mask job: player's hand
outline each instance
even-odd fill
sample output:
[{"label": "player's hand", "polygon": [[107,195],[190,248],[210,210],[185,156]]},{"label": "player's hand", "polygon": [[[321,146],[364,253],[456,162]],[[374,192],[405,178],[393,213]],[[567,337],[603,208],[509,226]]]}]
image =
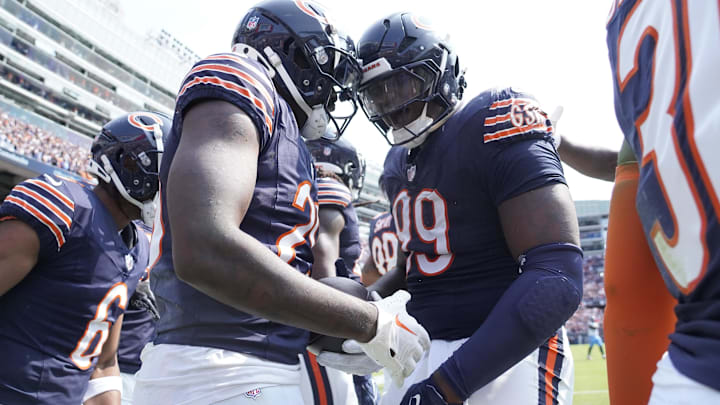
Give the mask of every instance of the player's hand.
[{"label": "player's hand", "polygon": [[448,402],[443,397],[438,388],[433,384],[431,379],[427,379],[411,386],[405,394],[400,403],[402,405],[448,405]]},{"label": "player's hand", "polygon": [[158,320],[160,316],[156,306],[156,302],[155,297],[150,288],[148,279],[138,283],[135,291],[130,299],[129,307],[136,309],[143,309],[149,312],[152,316],[154,320]]},{"label": "player's hand", "polygon": [[316,359],[319,364],[323,366],[339,370],[349,374],[360,375],[369,375],[383,368],[367,355],[363,351],[357,341],[349,339],[343,343],[342,348],[345,354],[326,351],[319,352]]},{"label": "player's hand", "polygon": [[363,351],[372,359],[386,368],[396,385],[402,387],[404,379],[412,373],[416,365],[430,346],[430,339],[426,330],[411,316],[406,312],[406,303],[410,300],[410,295],[407,291],[401,290],[391,296],[376,302],[372,302],[378,309],[378,318],[376,334],[368,343],[358,343]]}]

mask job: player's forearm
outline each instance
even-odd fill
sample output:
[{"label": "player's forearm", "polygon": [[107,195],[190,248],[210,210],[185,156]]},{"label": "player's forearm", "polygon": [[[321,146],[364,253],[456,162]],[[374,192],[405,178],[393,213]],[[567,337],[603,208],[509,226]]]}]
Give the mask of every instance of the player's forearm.
[{"label": "player's forearm", "polygon": [[505,292],[483,324],[437,371],[441,380],[447,381],[452,391],[462,400],[467,399],[474,392],[483,387],[531,353],[552,336],[576,310],[582,296],[582,255],[580,249],[570,244],[554,244],[530,250],[522,273]]},{"label": "player's forearm", "polygon": [[615,170],[617,163],[618,152],[609,149],[579,145],[564,137],[558,149],[562,161],[566,163],[579,172],[587,176],[601,180],[614,181]]},{"label": "player's forearm", "polygon": [[402,267],[398,265],[398,266],[390,270],[371,285],[368,290],[377,292],[383,298],[391,295],[396,291],[400,289],[407,289],[406,278],[406,273],[403,265]]},{"label": "player's forearm", "polygon": [[[112,356],[112,361],[108,360],[105,362],[98,362],[91,376],[88,390],[85,394],[87,399],[82,403],[85,405],[119,405],[121,402],[121,392],[122,384],[120,378],[120,372],[116,356]],[[93,391],[100,392],[96,395],[91,394]],[[102,382],[95,386],[93,385],[98,382]],[[113,382],[108,383],[110,380]]]},{"label": "player's forearm", "polygon": [[177,274],[182,280],[215,299],[234,308],[273,321],[313,331],[321,334],[355,339],[365,343],[373,337],[377,321],[377,311],[374,306],[319,283],[299,273],[258,241],[238,229],[228,232],[214,232],[214,239],[210,236],[189,241],[189,246],[176,245],[176,239],[173,239],[173,255]]},{"label": "player's forearm", "polygon": [[317,241],[312,250],[314,259],[313,265],[311,269],[311,275],[313,279],[318,280],[322,278],[336,276],[335,262],[339,256],[339,249],[337,240],[332,241],[321,235],[318,235]]},{"label": "player's forearm", "polygon": [[361,282],[366,286],[370,286],[374,284],[380,277],[372,258],[372,255],[367,255],[361,267]]}]

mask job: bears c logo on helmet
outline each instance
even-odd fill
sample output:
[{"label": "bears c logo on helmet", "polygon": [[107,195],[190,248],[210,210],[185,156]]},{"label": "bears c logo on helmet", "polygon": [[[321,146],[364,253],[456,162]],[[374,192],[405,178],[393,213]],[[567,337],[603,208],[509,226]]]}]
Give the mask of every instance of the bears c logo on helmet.
[{"label": "bears c logo on helmet", "polygon": [[142,122],[137,118],[144,117],[149,118],[156,123],[162,127],[164,122],[156,115],[152,113],[146,112],[142,112],[138,113],[133,113],[129,114],[127,118],[129,123],[133,126],[147,131],[153,131],[153,125],[147,125]]},{"label": "bears c logo on helmet", "polygon": [[314,18],[324,25],[331,25],[327,17],[319,14],[314,10],[318,10],[324,14],[324,13],[321,7],[315,3],[309,1],[303,0],[295,0],[294,2],[297,7],[306,14]]}]

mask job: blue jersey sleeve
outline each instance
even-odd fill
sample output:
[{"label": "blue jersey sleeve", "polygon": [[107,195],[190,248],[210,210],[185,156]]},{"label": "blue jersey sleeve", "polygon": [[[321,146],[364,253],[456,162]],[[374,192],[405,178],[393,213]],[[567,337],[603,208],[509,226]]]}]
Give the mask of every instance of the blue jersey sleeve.
[{"label": "blue jersey sleeve", "polygon": [[63,182],[49,176],[42,176],[37,178],[27,180],[15,186],[0,206],[0,218],[13,218],[22,221],[30,226],[37,232],[40,242],[40,249],[39,256],[42,258],[57,252],[65,243],[73,223],[75,204]]},{"label": "blue jersey sleeve", "polygon": [[325,177],[317,179],[318,191],[318,203],[321,208],[326,207],[342,209],[349,206],[352,201],[352,196],[349,189],[342,183],[334,179]]},{"label": "blue jersey sleeve", "polygon": [[262,149],[272,135],[275,122],[277,103],[277,96],[273,85],[264,67],[258,63],[240,54],[228,53],[222,53],[209,56],[195,64],[184,79],[176,100],[176,111],[182,113],[195,102],[205,99],[217,99],[226,101],[233,104],[244,111],[253,121],[260,136],[260,145]]},{"label": "blue jersey sleeve", "polygon": [[486,186],[496,207],[507,200],[529,191],[554,183],[566,184],[560,160],[552,144],[546,140],[528,139],[503,146],[494,152],[489,166],[485,165],[481,169],[485,174]]},{"label": "blue jersey sleeve", "polygon": [[532,96],[509,88],[487,92],[486,96],[479,98],[481,105],[476,108],[474,115],[470,120],[476,129],[481,129],[482,137],[474,130],[467,139],[470,144],[467,149],[475,158],[477,175],[481,178],[496,207],[507,200],[529,191],[554,183],[566,184],[559,156],[552,143],[552,125],[546,114]]}]

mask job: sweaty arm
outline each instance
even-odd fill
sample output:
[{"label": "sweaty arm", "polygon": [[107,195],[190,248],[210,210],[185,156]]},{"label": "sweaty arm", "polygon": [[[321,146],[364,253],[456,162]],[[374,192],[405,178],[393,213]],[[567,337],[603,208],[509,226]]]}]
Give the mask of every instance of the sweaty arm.
[{"label": "sweaty arm", "polygon": [[498,208],[504,235],[508,246],[514,257],[520,257],[520,275],[506,291],[482,325],[432,376],[432,381],[448,402],[459,402],[466,399],[474,392],[486,385],[529,354],[554,334],[575,311],[582,297],[582,253],[579,247],[579,234],[574,206],[567,185],[556,183],[524,193],[503,202]]},{"label": "sweaty arm", "polygon": [[12,288],[26,277],[37,262],[40,249],[40,240],[35,230],[20,220],[8,219],[0,222],[0,296],[4,295]]},{"label": "sweaty arm", "polygon": [[614,181],[615,171],[618,158],[618,152],[606,148],[582,145],[573,142],[568,138],[564,136],[558,148],[558,152],[562,160],[576,170],[584,175],[597,179],[608,181]]},{"label": "sweaty arm", "polygon": [[110,331],[110,335],[104,344],[102,350],[92,374],[90,378],[89,386],[84,398],[83,405],[117,405],[121,403],[121,396],[122,382],[117,357],[117,353],[122,325],[123,315],[121,315],[114,323]]},{"label": "sweaty arm", "polygon": [[244,111],[226,101],[200,101],[185,112],[182,136],[170,169],[167,188],[167,206],[172,232],[173,256],[176,274],[184,281],[200,291],[229,306],[270,320],[327,335],[351,338],[363,342],[370,341],[376,330],[378,310],[372,305],[316,282],[296,271],[260,242],[239,228],[250,204],[254,190],[259,152],[259,139],[256,127]]},{"label": "sweaty arm", "polygon": [[345,220],[341,212],[335,208],[321,207],[318,212],[319,222],[318,232],[315,244],[312,249],[314,260],[311,273],[313,279],[318,280],[322,278],[336,276],[335,263],[339,257],[340,251],[340,234],[345,226]]}]

